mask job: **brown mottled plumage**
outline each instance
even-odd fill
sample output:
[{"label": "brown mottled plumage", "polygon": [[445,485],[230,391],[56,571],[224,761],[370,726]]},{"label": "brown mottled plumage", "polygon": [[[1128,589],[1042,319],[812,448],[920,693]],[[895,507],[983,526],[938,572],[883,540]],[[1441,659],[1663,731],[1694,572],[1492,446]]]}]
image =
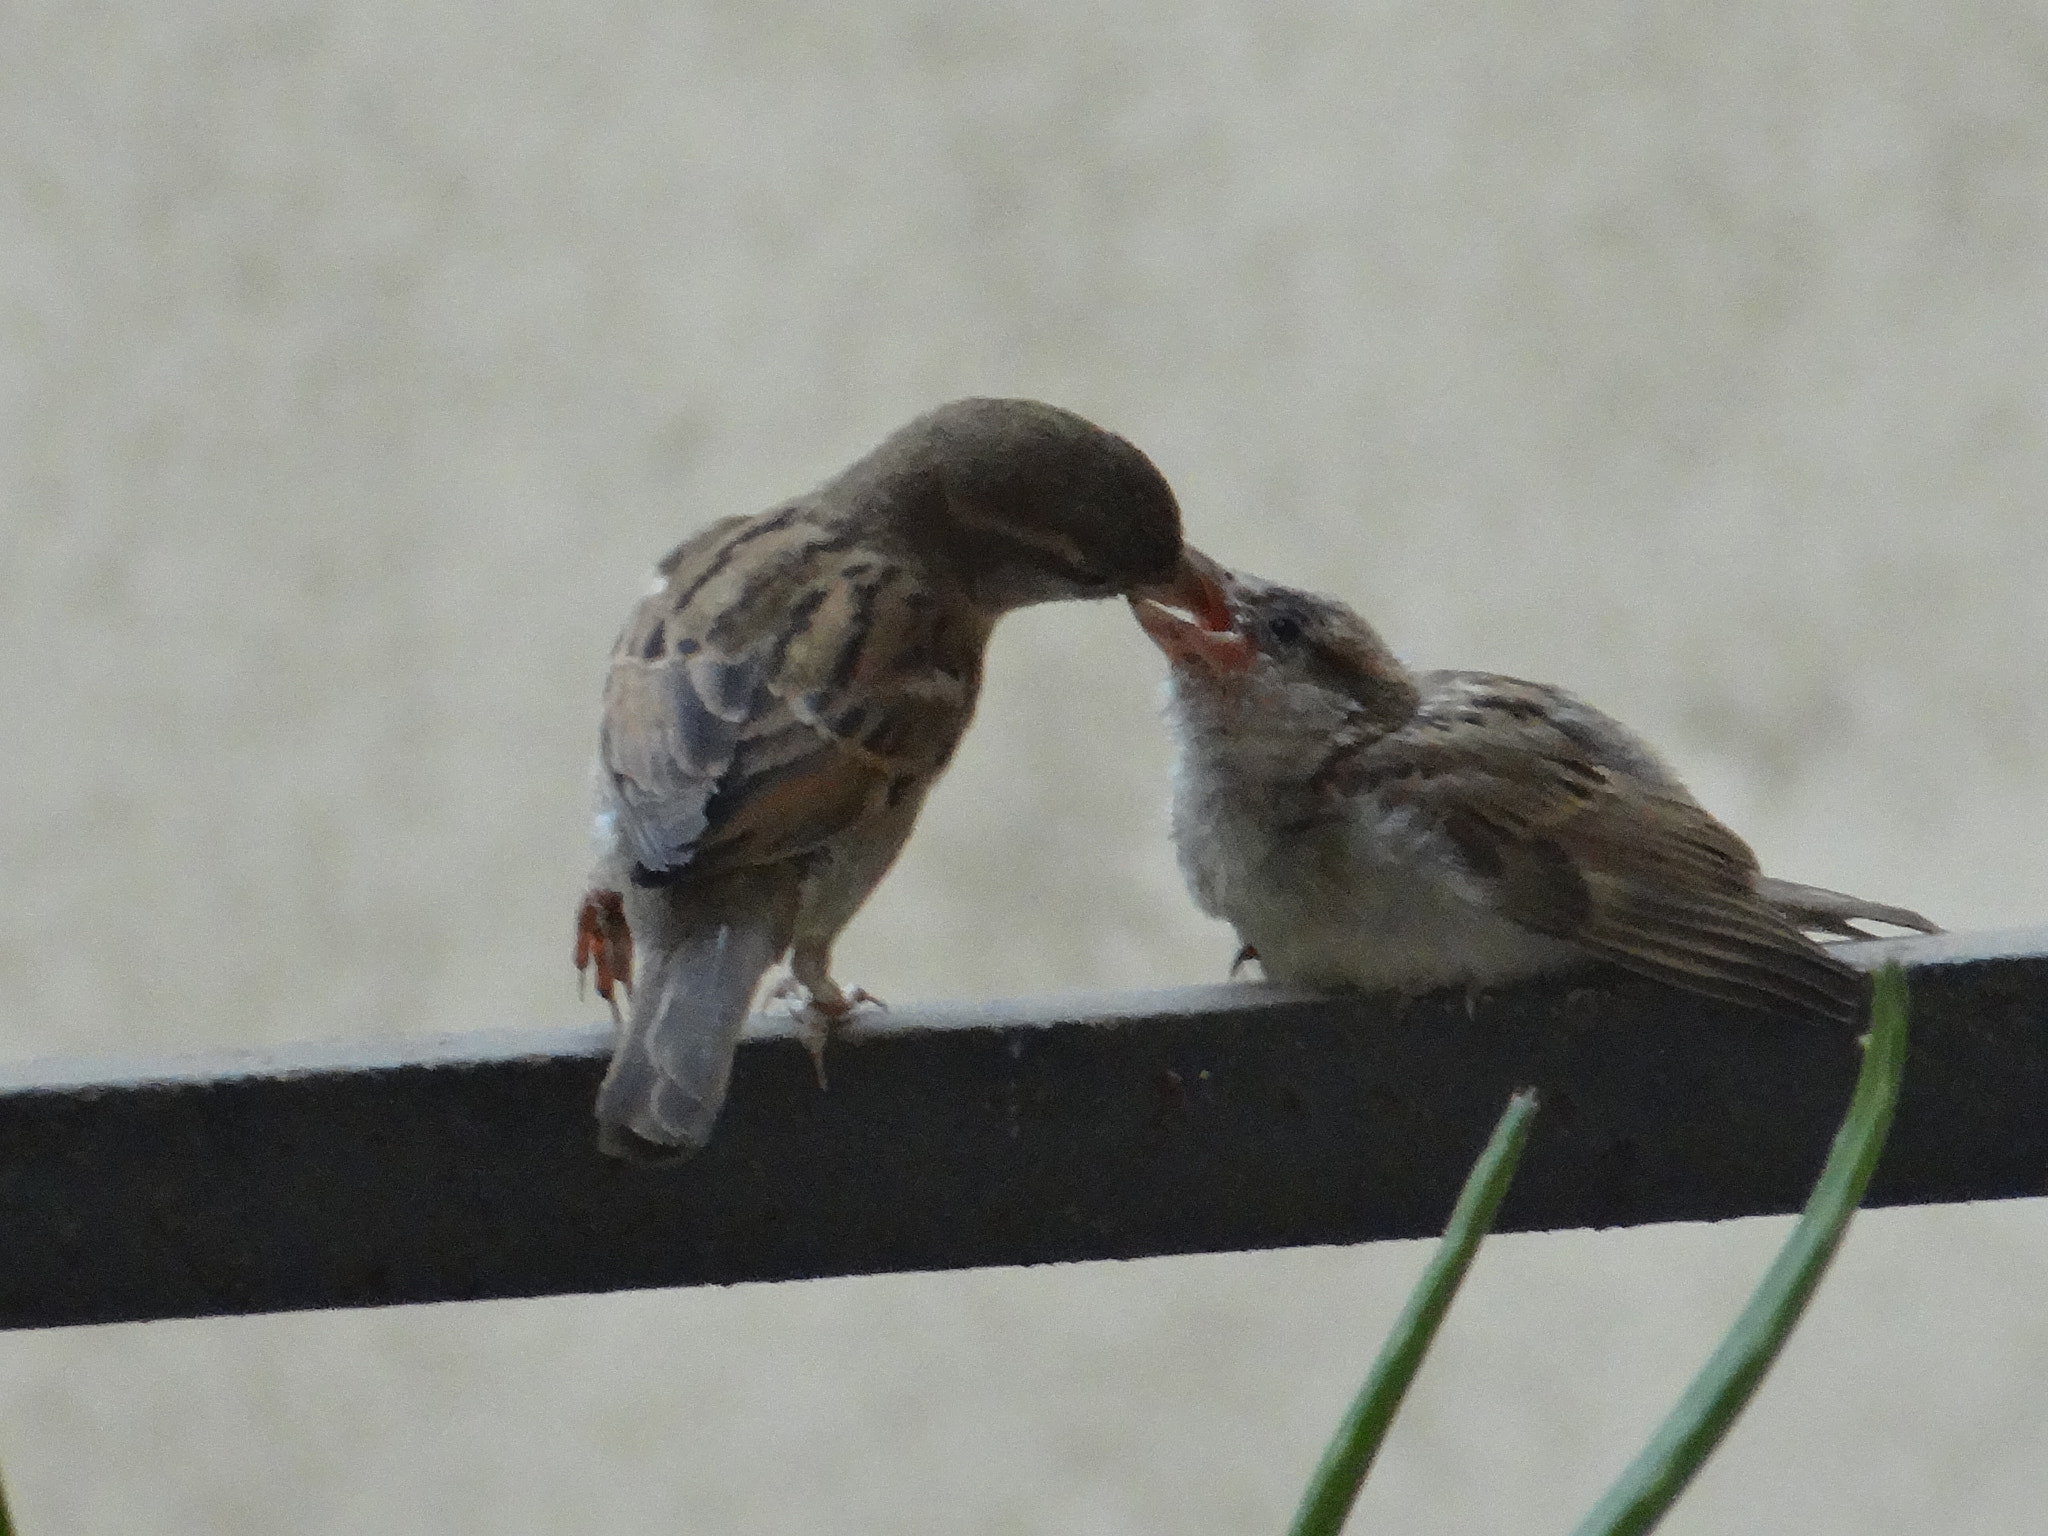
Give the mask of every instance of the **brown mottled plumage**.
[{"label": "brown mottled plumage", "polygon": [[1353,611],[1328,599],[1225,571],[1190,551],[1189,561],[1215,580],[1232,616],[1229,625],[1191,624],[1150,603],[1134,602],[1141,623],[1173,663],[1170,712],[1180,741],[1173,828],[1183,868],[1202,908],[1231,922],[1274,979],[1414,991],[1453,984],[1482,985],[1600,958],[1682,988],[1762,1009],[1844,1024],[1862,1018],[1866,979],[1806,933],[1857,934],[1856,919],[1935,932],[1919,914],[1762,876],[1749,846],[1701,807],[1651,749],[1619,723],[1560,689],[1491,674],[1449,671],[1412,674]]},{"label": "brown mottled plumage", "polygon": [[635,952],[644,962],[598,1103],[602,1145],[617,1153],[703,1144],[722,1104],[733,1048],[760,976],[786,952],[816,1031],[857,1002],[830,978],[831,945],[896,856],[973,713],[987,639],[1003,612],[1037,601],[1151,590],[1171,601],[1184,592],[1178,508],[1164,478],[1134,446],[1064,410],[1026,400],[961,400],[920,417],[819,490],[766,513],[715,522],[660,562],[660,582],[627,621],[607,676],[600,753],[599,864],[578,925],[578,965],[594,964],[601,995],[630,980]]}]

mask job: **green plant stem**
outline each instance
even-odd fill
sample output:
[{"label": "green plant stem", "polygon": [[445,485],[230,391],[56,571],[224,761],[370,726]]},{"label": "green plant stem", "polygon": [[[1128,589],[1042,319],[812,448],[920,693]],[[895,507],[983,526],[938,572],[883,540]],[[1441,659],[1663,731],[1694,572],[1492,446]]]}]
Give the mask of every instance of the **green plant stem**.
[{"label": "green plant stem", "polygon": [[1399,1406],[1513,1178],[1538,1101],[1533,1089],[1513,1094],[1486,1147],[1467,1180],[1437,1250],[1316,1469],[1290,1529],[1290,1536],[1337,1536]]},{"label": "green plant stem", "polygon": [[1863,1196],[1887,1138],[1900,1085],[1908,1038],[1908,990],[1901,968],[1891,964],[1876,976],[1871,1030],[1850,1107],[1804,1213],[1743,1312],[1650,1441],[1577,1528],[1574,1536],[1634,1536],[1655,1526],[1733,1424],[1778,1354],[1823,1276]]}]

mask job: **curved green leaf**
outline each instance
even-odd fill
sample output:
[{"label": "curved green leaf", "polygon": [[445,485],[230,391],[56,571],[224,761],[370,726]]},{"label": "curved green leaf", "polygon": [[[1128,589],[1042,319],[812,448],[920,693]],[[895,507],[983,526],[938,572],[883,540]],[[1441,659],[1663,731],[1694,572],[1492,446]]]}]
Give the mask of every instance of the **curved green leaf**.
[{"label": "curved green leaf", "polygon": [[1291,1526],[1289,1536],[1337,1536],[1399,1406],[1513,1178],[1538,1101],[1534,1090],[1524,1089],[1514,1095],[1467,1181],[1437,1250],[1319,1464]]},{"label": "curved green leaf", "polygon": [[1885,967],[1875,979],[1872,1029],[1865,1042],[1865,1058],[1849,1109],[1803,1215],[1742,1313],[1651,1440],[1577,1528],[1574,1536],[1636,1536],[1657,1524],[1739,1416],[1801,1316],[1859,1206],[1888,1135],[1900,1085],[1908,1040],[1908,988],[1897,964]]}]

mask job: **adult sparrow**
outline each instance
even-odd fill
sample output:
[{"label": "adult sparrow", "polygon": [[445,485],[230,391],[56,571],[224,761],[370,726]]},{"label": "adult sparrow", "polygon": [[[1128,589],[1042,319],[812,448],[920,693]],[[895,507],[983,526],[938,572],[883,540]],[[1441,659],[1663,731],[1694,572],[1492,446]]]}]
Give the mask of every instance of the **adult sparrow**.
[{"label": "adult sparrow", "polygon": [[918,417],[820,488],[769,511],[716,522],[669,553],[615,645],[605,688],[598,771],[597,866],[577,921],[576,962],[619,1016],[615,988],[631,997],[597,1101],[601,1147],[620,1156],[702,1146],[724,1101],[735,1045],[761,976],[786,953],[814,1044],[866,994],[844,991],[830,976],[833,942],[892,863],[971,718],[991,629],[1006,611],[1046,600],[1144,593],[1165,602],[1214,599],[1214,590],[1183,567],[1179,509],[1165,478],[1133,444],[1067,411],[1026,399],[963,399]]},{"label": "adult sparrow", "polygon": [[[1456,984],[1473,988],[1600,959],[1684,989],[1768,1011],[1847,1025],[1864,1017],[1866,979],[1807,934],[1859,935],[1856,919],[1933,932],[1936,926],[1914,912],[1762,876],[1751,848],[1699,805],[1653,750],[1620,723],[1559,688],[1468,670],[1412,673],[1361,618],[1339,602],[1222,569],[1191,550],[1188,562],[1216,587],[1194,623],[1138,596],[1132,602],[1140,624],[1171,661],[1168,714],[1178,742],[1171,823],[1181,866],[1198,905],[1230,923],[1273,980],[1415,993]],[[1229,621],[1211,625],[1198,617],[1222,609]]]}]

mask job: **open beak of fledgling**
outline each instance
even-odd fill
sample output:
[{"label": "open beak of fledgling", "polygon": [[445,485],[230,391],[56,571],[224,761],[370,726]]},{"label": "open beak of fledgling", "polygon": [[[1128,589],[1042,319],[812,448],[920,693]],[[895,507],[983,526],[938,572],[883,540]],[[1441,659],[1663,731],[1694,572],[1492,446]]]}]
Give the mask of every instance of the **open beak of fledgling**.
[{"label": "open beak of fledgling", "polygon": [[1218,675],[1244,673],[1254,660],[1253,646],[1238,626],[1227,596],[1230,572],[1190,546],[1167,581],[1132,590],[1129,601],[1136,620],[1173,665],[1193,667]]}]

